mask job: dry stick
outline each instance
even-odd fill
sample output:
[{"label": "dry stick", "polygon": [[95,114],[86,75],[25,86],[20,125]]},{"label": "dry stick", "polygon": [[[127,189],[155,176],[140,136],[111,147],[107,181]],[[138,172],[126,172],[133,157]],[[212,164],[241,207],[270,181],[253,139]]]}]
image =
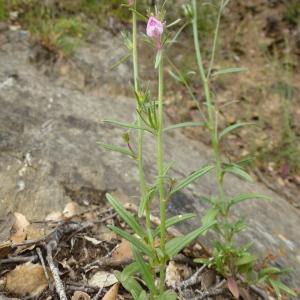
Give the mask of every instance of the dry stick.
[{"label": "dry stick", "polygon": [[188,279],[179,284],[178,283],[178,288],[181,289],[186,289],[186,288],[196,284],[200,282],[201,282],[201,278],[202,277],[198,278],[200,274],[204,271],[207,266],[205,265],[204,265],[200,268]]},{"label": "dry stick", "polygon": [[37,253],[40,261],[42,265],[44,272],[46,278],[49,284],[49,289],[50,287],[49,276],[46,268],[44,259],[40,248],[38,247],[37,246],[36,251]]},{"label": "dry stick", "polygon": [[0,265],[3,264],[15,263],[32,262],[36,261],[38,258],[37,254],[32,256],[18,257],[13,257],[5,259],[1,259],[0,261]]},{"label": "dry stick", "polygon": [[52,255],[52,249],[51,244],[50,244],[46,246],[47,251],[47,255],[46,258],[49,266],[52,273],[55,285],[56,290],[59,296],[60,300],[68,300],[65,292],[63,284],[60,278],[58,269],[57,268],[54,263]]}]

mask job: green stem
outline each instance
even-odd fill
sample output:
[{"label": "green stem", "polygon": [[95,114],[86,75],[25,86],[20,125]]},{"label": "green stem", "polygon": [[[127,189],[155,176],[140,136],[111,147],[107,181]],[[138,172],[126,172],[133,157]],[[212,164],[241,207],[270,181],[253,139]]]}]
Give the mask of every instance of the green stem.
[{"label": "green stem", "polygon": [[[208,125],[211,136],[212,145],[214,154],[214,158],[216,166],[216,178],[218,186],[219,200],[221,204],[224,204],[225,198],[224,188],[223,183],[223,175],[222,162],[220,150],[220,146],[218,136],[218,129],[216,119],[217,113],[214,105],[211,100],[211,95],[209,82],[208,78],[209,74],[206,76],[200,48],[199,36],[198,29],[198,25],[197,4],[196,0],[192,0],[193,18],[193,29],[194,43],[196,55],[197,63],[199,70],[200,77],[203,84],[205,94],[206,102],[208,113]],[[217,38],[215,35],[215,40],[213,50],[215,53],[216,47],[216,42]],[[218,34],[218,31],[220,20],[218,20],[216,32],[214,33]],[[212,53],[212,59],[211,64],[213,64],[214,58],[214,53]]]},{"label": "green stem", "polygon": [[[137,23],[136,2],[134,5],[134,9],[132,13],[132,21],[133,25],[132,34],[133,47],[132,51],[133,61],[134,88],[136,93],[139,94],[139,81],[138,58],[138,54],[137,31]],[[138,130],[138,154],[137,152],[138,165],[140,185],[140,194],[142,200],[147,192],[147,188],[144,171],[143,158],[143,148],[144,134],[143,130]],[[145,209],[146,219],[146,225],[147,229],[151,229],[150,212],[149,204],[148,203]],[[141,116],[137,113],[137,126],[142,128],[142,121]],[[139,108],[137,102],[137,110]]]},{"label": "green stem", "polygon": [[211,74],[214,63],[216,50],[218,38],[220,26],[220,23],[222,15],[224,3],[224,0],[221,0],[221,2],[218,14],[216,28],[215,27],[214,39],[213,43],[212,54],[210,63],[207,78],[208,76],[208,80],[211,76]]},{"label": "green stem", "polygon": [[[163,144],[163,128],[164,124],[163,107],[164,85],[163,60],[163,55],[162,53],[159,66],[158,75],[159,79],[158,92],[158,125],[156,141],[157,151],[157,162],[159,185],[160,207],[160,222],[161,220],[160,229],[160,248],[162,253],[165,254],[166,232],[166,199],[164,185],[164,167]],[[160,295],[164,294],[165,284],[165,277],[166,259],[162,258],[160,262]]]}]

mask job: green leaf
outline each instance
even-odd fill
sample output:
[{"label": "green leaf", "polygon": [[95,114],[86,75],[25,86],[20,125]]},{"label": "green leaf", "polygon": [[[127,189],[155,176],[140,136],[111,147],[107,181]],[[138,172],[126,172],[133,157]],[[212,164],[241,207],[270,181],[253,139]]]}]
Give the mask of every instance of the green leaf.
[{"label": "green leaf", "polygon": [[165,127],[163,131],[165,132],[176,129],[181,128],[193,127],[202,126],[206,126],[206,123],[204,122],[183,122],[185,123],[181,123],[166,127]]},{"label": "green leaf", "polygon": [[129,150],[126,148],[115,146],[110,144],[106,144],[101,142],[97,142],[97,144],[99,144],[103,149],[112,151],[127,155],[133,158],[136,158],[133,152]]},{"label": "green leaf", "polygon": [[280,290],[277,284],[279,282],[271,279],[269,279],[269,281],[273,288],[278,298],[281,299],[281,295]]},{"label": "green leaf", "polygon": [[109,70],[111,71],[116,68],[123,63],[129,59],[131,55],[131,53],[128,53],[121,58],[121,59],[111,66]]},{"label": "green leaf", "polygon": [[[196,215],[192,213],[189,213],[185,214],[172,217],[166,220],[166,229],[179,223],[195,217],[196,217]],[[152,235],[157,236],[160,232],[160,226],[158,226],[154,232],[154,234]]]},{"label": "green leaf", "polygon": [[251,122],[239,122],[241,123],[237,123],[227,127],[221,132],[219,136],[219,140],[220,140],[226,135],[234,130],[245,126],[252,125],[256,125],[255,123]]},{"label": "green leaf", "polygon": [[151,133],[152,133],[152,131],[145,127],[140,127],[135,124],[128,123],[122,122],[111,120],[104,120],[101,122],[106,123],[117,126],[124,128],[127,128],[140,130],[147,131]]},{"label": "green leaf", "polygon": [[238,176],[247,181],[252,182],[253,182],[253,180],[251,176],[248,173],[238,166],[233,164],[226,164],[224,171],[228,173],[231,173]]},{"label": "green leaf", "polygon": [[211,227],[217,223],[215,222],[211,222],[213,223],[207,224],[195,230],[184,236],[178,237],[171,240],[166,243],[166,253],[170,258],[177,254],[185,247],[189,244],[199,236],[203,234]]},{"label": "green leaf", "polygon": [[144,197],[141,199],[138,211],[138,217],[141,218],[143,216],[145,208],[148,202],[151,201],[154,195],[157,190],[157,186],[150,188]]},{"label": "green leaf", "polygon": [[120,236],[127,240],[135,246],[142,252],[150,257],[152,256],[152,252],[151,249],[140,240],[129,234],[125,231],[119,228],[112,225],[108,225],[108,229],[109,228]]},{"label": "green leaf", "polygon": [[162,295],[155,297],[155,300],[176,300],[177,298],[177,294],[173,291],[165,291]]},{"label": "green leaf", "polygon": [[248,71],[248,68],[225,68],[227,69],[222,69],[213,73],[212,76],[215,77],[221,75],[229,74],[232,73],[236,73]]},{"label": "green leaf", "polygon": [[143,229],[138,223],[135,219],[133,215],[126,210],[116,199],[109,194],[107,192],[106,197],[109,202],[113,207],[119,215],[132,229],[136,234],[142,238],[146,237]]},{"label": "green leaf", "polygon": [[132,277],[128,277],[126,280],[122,280],[122,277],[120,272],[115,272],[115,274],[117,278],[121,283],[126,290],[131,294],[134,300],[139,300],[139,298],[143,290],[139,283]]},{"label": "green leaf", "polygon": [[202,219],[202,223],[203,225],[212,223],[212,222],[216,220],[216,218],[219,213],[219,210],[220,209],[212,207],[214,208],[210,208]]},{"label": "green leaf", "polygon": [[257,261],[257,257],[256,257],[252,255],[251,255],[248,254],[244,255],[236,261],[236,265],[239,266],[241,266],[253,263],[253,262]]},{"label": "green leaf", "polygon": [[139,300],[149,300],[149,296],[146,292],[146,291],[143,290],[140,295],[139,298]]},{"label": "green leaf", "polygon": [[194,172],[182,181],[175,185],[175,186],[170,193],[171,195],[180,190],[184,188],[196,180],[210,171],[215,167],[213,166],[207,165]]},{"label": "green leaf", "polygon": [[126,266],[121,273],[120,281],[122,282],[127,280],[128,278],[133,276],[134,274],[138,273],[139,269],[139,263],[138,265],[137,261]]},{"label": "green leaf", "polygon": [[229,205],[232,206],[244,201],[258,199],[267,200],[271,200],[271,198],[267,196],[260,194],[252,193],[248,193],[250,194],[243,194],[233,197],[230,201]]},{"label": "green leaf", "polygon": [[131,11],[137,14],[138,17],[142,20],[146,22],[148,21],[148,18],[135,9],[131,6],[130,8],[130,12]]},{"label": "green leaf", "polygon": [[141,274],[147,286],[151,292],[151,294],[156,294],[156,289],[155,284],[151,270],[144,260],[143,257],[137,249],[133,246],[132,248],[133,254],[134,257],[139,266],[139,271]]},{"label": "green leaf", "polygon": [[287,294],[292,296],[297,297],[297,295],[294,291],[284,284],[282,282],[270,279],[270,282],[275,291],[278,297],[280,295],[280,291],[282,291]]}]

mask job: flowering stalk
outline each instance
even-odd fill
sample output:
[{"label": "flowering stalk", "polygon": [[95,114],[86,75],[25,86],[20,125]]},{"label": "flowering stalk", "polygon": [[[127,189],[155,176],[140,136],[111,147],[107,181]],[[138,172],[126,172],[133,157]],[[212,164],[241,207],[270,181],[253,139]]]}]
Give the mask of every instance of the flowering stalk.
[{"label": "flowering stalk", "polygon": [[[159,184],[160,208],[160,219],[161,223],[160,228],[160,247],[161,251],[165,256],[166,231],[166,203],[167,201],[164,188],[164,166],[163,143],[163,128],[164,124],[163,109],[164,84],[163,63],[163,53],[162,51],[158,71],[159,82],[158,89],[158,118],[157,141],[157,161]],[[164,292],[165,282],[165,278],[166,260],[164,256],[160,262],[160,292],[161,296]]]},{"label": "flowering stalk", "polygon": [[216,174],[218,186],[219,198],[219,202],[223,204],[224,198],[223,175],[221,156],[220,151],[220,146],[218,136],[218,131],[216,119],[216,111],[214,106],[211,100],[211,95],[209,83],[209,78],[212,67],[212,64],[214,60],[214,53],[216,49],[216,43],[220,20],[221,10],[223,6],[223,0],[222,1],[216,29],[213,50],[211,63],[210,68],[208,75],[206,75],[204,68],[202,57],[200,49],[200,45],[198,35],[198,24],[197,5],[196,0],[192,0],[193,20],[193,29],[194,43],[197,61],[198,66],[201,79],[204,88],[207,108],[208,112],[208,127],[211,135],[211,139],[214,153],[214,157],[216,166]]},{"label": "flowering stalk", "polygon": [[[139,81],[138,58],[138,53],[137,30],[137,22],[136,5],[136,1],[130,0],[132,1],[128,1],[129,5],[133,5],[134,8],[132,12],[132,21],[133,25],[132,30],[132,37],[133,45],[132,49],[133,63],[133,71],[135,95],[139,95]],[[142,200],[146,196],[147,190],[146,182],[145,178],[143,160],[143,148],[144,134],[143,130],[138,130],[138,151],[137,155],[140,184],[140,195]],[[145,208],[146,222],[146,228],[150,230],[151,226],[150,215],[150,208],[148,203]],[[141,117],[137,112],[137,126],[141,128],[142,126],[142,121]],[[139,109],[139,105],[137,101],[137,110]]]}]

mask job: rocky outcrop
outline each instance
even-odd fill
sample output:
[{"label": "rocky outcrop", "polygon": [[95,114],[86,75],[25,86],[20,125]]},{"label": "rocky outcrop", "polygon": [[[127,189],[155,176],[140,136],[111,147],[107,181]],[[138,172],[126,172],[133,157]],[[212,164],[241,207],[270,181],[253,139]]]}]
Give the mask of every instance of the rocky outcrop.
[{"label": "rocky outcrop", "polygon": [[[108,73],[108,66],[120,56],[122,52],[118,38],[110,36],[106,31],[99,34],[108,37],[79,49],[72,63],[57,64],[48,76],[44,71],[49,68],[40,63],[39,67],[28,60],[33,55],[25,32],[5,33],[1,37],[0,62],[1,73],[0,79],[0,214],[3,218],[9,210],[22,212],[31,219],[40,219],[52,211],[61,210],[65,203],[71,200],[87,205],[91,203],[100,203],[106,191],[116,190],[126,195],[134,202],[138,201],[137,169],[134,161],[115,153],[103,151],[97,145],[97,141],[120,144],[122,130],[103,125],[99,122],[105,118],[129,121],[133,119],[135,101],[122,92],[123,86],[129,82],[130,67],[125,64],[119,70]],[[300,287],[300,213],[286,201],[258,183],[252,184],[246,183],[235,177],[229,175],[226,179],[227,193],[233,195],[242,192],[256,192],[272,196],[273,202],[256,201],[245,203],[234,210],[234,217],[245,216],[250,227],[241,235],[241,240],[253,241],[255,250],[262,256],[272,253],[278,256],[280,266],[292,266],[296,271],[286,278],[290,286]],[[212,160],[210,150],[200,142],[190,140],[177,131],[166,136],[165,147],[167,161],[173,160],[172,176],[179,179]],[[176,195],[170,205],[169,210],[170,214],[186,211],[198,212],[199,218],[180,228],[183,232],[199,224],[200,217],[206,210],[208,204],[203,200],[203,196],[213,194],[216,190],[212,173]],[[147,136],[146,151],[146,168],[150,181],[156,174],[153,152],[155,148],[153,140]],[[93,91],[87,89],[92,81]]]}]

